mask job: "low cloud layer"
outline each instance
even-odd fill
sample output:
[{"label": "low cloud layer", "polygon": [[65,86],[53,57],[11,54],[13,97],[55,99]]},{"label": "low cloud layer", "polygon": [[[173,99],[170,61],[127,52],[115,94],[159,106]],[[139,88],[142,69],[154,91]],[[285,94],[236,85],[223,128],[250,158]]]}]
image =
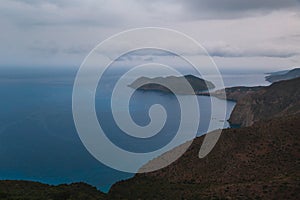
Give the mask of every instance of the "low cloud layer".
[{"label": "low cloud layer", "polygon": [[210,56],[215,57],[267,57],[288,58],[300,55],[300,50],[295,48],[294,49],[290,48],[282,47],[283,48],[276,47],[276,46],[272,48],[267,46],[268,47],[260,46],[253,46],[244,48],[233,46],[229,44],[221,44],[217,45],[207,46],[207,50]]},{"label": "low cloud layer", "polygon": [[[257,65],[252,58],[268,59],[268,65],[274,61],[274,66],[285,65],[300,65],[300,49],[300,0],[191,0],[187,1],[173,0],[156,0],[150,1],[142,0],[112,1],[104,0],[90,0],[86,1],[74,0],[3,0],[0,5],[0,23],[1,29],[0,40],[1,44],[0,51],[1,61],[0,66],[29,65],[49,66],[54,65],[73,65],[78,66],[90,50],[100,42],[110,36],[126,29],[147,26],[154,26],[165,27],[181,31],[191,36],[206,47],[211,56],[219,59],[227,59],[224,65],[231,58],[233,63],[236,58],[250,59],[246,66]],[[117,44],[108,51],[117,51]]]}]

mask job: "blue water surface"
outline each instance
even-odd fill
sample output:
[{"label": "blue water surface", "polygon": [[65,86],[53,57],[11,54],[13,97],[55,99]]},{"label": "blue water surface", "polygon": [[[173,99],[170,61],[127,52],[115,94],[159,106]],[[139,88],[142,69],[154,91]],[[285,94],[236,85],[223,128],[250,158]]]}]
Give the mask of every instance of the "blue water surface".
[{"label": "blue water surface", "polygon": [[[31,180],[52,184],[57,184],[83,181],[95,186],[106,193],[112,184],[118,181],[132,177],[134,174],[121,172],[106,166],[95,159],[89,154],[81,142],[77,134],[73,120],[72,111],[72,88],[77,69],[73,68],[67,69],[49,69],[39,70],[23,67],[25,68],[6,68],[0,69],[0,170],[0,179]],[[118,145],[128,150],[138,152],[151,151],[164,145],[172,138],[172,134],[177,130],[180,117],[180,112],[175,95],[158,92],[144,92],[136,91],[130,101],[130,109],[133,120],[140,125],[147,125],[149,121],[148,111],[150,106],[157,103],[165,106],[168,116],[167,126],[161,131],[160,136],[142,141],[138,141],[123,134],[114,123],[109,106],[109,98],[101,92],[96,94],[96,108],[98,116],[102,116],[99,122],[107,132],[110,139]],[[207,131],[207,125],[210,120],[214,120],[215,128],[223,128],[223,121],[216,116],[211,116],[210,109],[211,101],[210,97],[198,96],[201,113],[201,121],[197,135],[201,135]],[[245,74],[243,77],[226,75],[225,86],[242,85],[241,81],[246,81]],[[257,79],[257,75],[247,77],[252,85],[259,83],[266,84],[262,79]],[[234,102],[227,102],[227,119],[234,106]],[[213,98],[215,102],[221,105],[224,101]],[[111,79],[106,79],[108,86]],[[229,124],[225,122],[225,128]],[[256,76],[256,81],[252,79]]]}]

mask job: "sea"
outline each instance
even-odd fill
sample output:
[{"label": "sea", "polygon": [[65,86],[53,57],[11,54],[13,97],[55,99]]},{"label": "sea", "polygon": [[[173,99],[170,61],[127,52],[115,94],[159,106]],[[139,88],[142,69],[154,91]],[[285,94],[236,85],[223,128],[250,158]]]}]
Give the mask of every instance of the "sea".
[{"label": "sea", "polygon": [[[65,183],[84,182],[92,185],[106,193],[115,182],[133,177],[134,174],[119,171],[105,165],[97,160],[86,150],[79,137],[75,127],[72,112],[72,93],[74,81],[78,68],[64,68],[2,67],[0,71],[0,180],[27,180],[56,185]],[[134,121],[143,127],[149,123],[149,118],[148,114],[150,106],[154,104],[160,104],[164,106],[168,115],[168,119],[162,132],[161,137],[154,141],[157,146],[162,145],[167,141],[170,134],[178,128],[180,117],[180,111],[178,107],[178,102],[175,95],[154,91],[135,91],[130,101],[130,113]],[[108,133],[108,137],[121,147],[129,149],[133,148],[140,152],[151,150],[152,146],[125,138],[117,127],[111,114],[109,92],[104,88],[101,92],[97,91],[95,100],[98,119]],[[217,99],[213,97],[197,96],[201,115],[197,136],[205,134],[208,130],[208,124],[210,120],[214,121],[213,129],[228,128],[227,120],[235,105],[235,102]],[[222,74],[225,87],[240,86],[270,85],[264,80],[265,75],[262,71],[249,73],[245,70],[240,72],[224,71]],[[212,100],[217,106],[226,104],[226,119],[220,119],[218,113],[211,117],[210,107]],[[108,74],[102,84],[108,86],[117,78]],[[118,111],[123,112],[124,108],[120,107]],[[211,76],[211,82],[215,77]]]}]

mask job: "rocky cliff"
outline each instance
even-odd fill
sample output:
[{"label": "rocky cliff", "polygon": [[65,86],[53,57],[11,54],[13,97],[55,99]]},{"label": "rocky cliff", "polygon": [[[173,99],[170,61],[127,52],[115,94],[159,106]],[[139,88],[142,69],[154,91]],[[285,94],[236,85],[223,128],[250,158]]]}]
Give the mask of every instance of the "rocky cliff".
[{"label": "rocky cliff", "polygon": [[256,121],[294,114],[299,113],[300,111],[300,78],[299,78],[286,81],[282,81],[274,83],[270,86],[261,88],[254,92],[249,93],[237,99],[237,103],[231,114],[229,121],[232,125],[248,126],[252,125]]}]

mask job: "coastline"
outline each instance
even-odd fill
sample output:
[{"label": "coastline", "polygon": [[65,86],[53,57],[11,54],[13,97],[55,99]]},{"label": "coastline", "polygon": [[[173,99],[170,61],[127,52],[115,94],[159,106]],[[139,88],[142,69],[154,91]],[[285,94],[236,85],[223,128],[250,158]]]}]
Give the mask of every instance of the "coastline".
[{"label": "coastline", "polygon": [[[73,180],[66,181],[62,181],[58,180],[57,182],[56,180],[54,184],[56,185],[62,183],[67,183],[65,182],[69,183],[76,182],[78,181],[71,181]],[[48,180],[43,178],[42,179],[34,178],[35,179],[30,179],[32,180],[41,181],[45,183],[50,183],[51,185],[51,181]],[[248,74],[246,77],[250,80],[247,82],[252,82],[253,80],[254,79],[250,76]],[[231,82],[226,81],[228,80],[232,80],[232,77],[235,77],[233,76],[227,76],[228,79],[227,80],[225,78],[225,82],[229,83]],[[103,191],[103,189],[104,187],[102,186],[97,188],[100,189]],[[243,76],[242,80],[243,78],[243,81],[245,77]],[[15,179],[19,179],[18,177]],[[87,182],[89,181],[85,181],[83,182]],[[108,187],[105,187],[106,188],[108,189]],[[237,77],[238,79],[240,78],[238,77]],[[28,180],[27,177],[26,179]],[[259,80],[258,82],[260,82]],[[77,180],[79,180],[78,178]],[[123,178],[122,179],[123,181]]]}]

